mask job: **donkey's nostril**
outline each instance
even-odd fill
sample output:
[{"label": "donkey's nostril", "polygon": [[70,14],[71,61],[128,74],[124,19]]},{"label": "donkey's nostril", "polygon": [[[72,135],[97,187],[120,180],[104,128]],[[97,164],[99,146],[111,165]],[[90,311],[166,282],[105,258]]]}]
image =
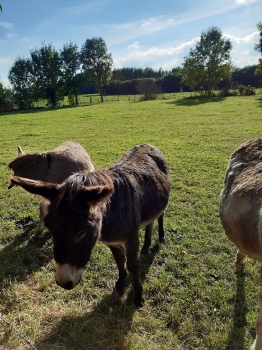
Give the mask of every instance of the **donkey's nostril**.
[{"label": "donkey's nostril", "polygon": [[72,289],[73,287],[73,283],[74,282],[70,281],[66,283],[64,283],[62,284],[57,281],[56,282],[58,286],[59,284],[59,286],[64,288],[68,290]]}]

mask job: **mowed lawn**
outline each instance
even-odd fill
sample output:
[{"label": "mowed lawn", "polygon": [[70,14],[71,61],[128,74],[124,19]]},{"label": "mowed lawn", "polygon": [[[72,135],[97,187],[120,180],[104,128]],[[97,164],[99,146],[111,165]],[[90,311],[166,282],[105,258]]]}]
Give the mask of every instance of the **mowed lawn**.
[{"label": "mowed lawn", "polygon": [[[205,349],[220,350],[247,349],[255,338],[255,326],[258,313],[260,284],[259,275],[260,264],[247,258],[244,273],[236,275],[234,264],[236,249],[226,236],[219,220],[219,199],[228,158],[237,146],[251,138],[262,136],[262,95],[238,97],[203,99],[187,99],[178,93],[165,100],[140,102],[130,99],[72,108],[51,109],[5,114],[0,115],[0,165],[1,169],[0,186],[0,349],[77,350],[134,350]],[[159,246],[156,224],[152,248],[147,256],[140,259],[145,301],[144,308],[135,309],[132,302],[133,292],[130,280],[124,296],[120,299],[112,292],[117,275],[117,269],[109,249],[100,242],[94,248],[91,260],[86,267],[80,284],[70,291],[64,290],[56,285],[54,278],[54,266],[51,234],[46,230],[41,238],[35,242],[28,242],[38,223],[38,200],[17,187],[7,190],[12,172],[7,169],[7,165],[17,154],[17,145],[21,146],[25,152],[41,152],[52,149],[67,139],[77,141],[87,150],[96,168],[103,168],[109,166],[130,148],[137,144],[150,143],[160,148],[168,160],[172,189],[170,202],[165,214],[166,243]]]}]

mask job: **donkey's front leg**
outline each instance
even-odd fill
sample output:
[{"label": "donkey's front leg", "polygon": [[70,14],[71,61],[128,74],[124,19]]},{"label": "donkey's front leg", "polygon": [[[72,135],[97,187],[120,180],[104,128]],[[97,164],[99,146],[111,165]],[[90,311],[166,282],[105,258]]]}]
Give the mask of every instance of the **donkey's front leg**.
[{"label": "donkey's front leg", "polygon": [[134,292],[135,293],[134,302],[137,307],[142,307],[144,302],[144,300],[142,296],[143,292],[142,283],[141,285],[139,266],[138,252],[139,246],[138,238],[137,236],[133,239],[131,239],[126,242],[127,267],[127,268],[131,276],[133,282]]},{"label": "donkey's front leg", "polygon": [[237,252],[237,257],[235,263],[236,270],[239,271],[239,272],[243,270],[244,266],[243,259],[244,259],[246,255],[244,254],[239,250]]},{"label": "donkey's front leg", "polygon": [[[251,350],[261,350],[262,348],[262,289],[260,292],[260,309],[258,318],[256,326],[256,339],[251,348]],[[262,268],[261,266],[260,273],[262,277]]]},{"label": "donkey's front leg", "polygon": [[39,221],[37,229],[35,233],[31,236],[30,240],[33,241],[41,235],[45,227],[44,223],[44,219],[45,217],[48,213],[48,205],[46,201],[40,201],[39,206],[39,210],[40,212],[39,217]]},{"label": "donkey's front leg", "polygon": [[118,293],[121,294],[124,292],[124,284],[127,274],[125,263],[125,252],[123,246],[119,245],[120,246],[109,246],[110,249],[113,255],[117,265],[119,273],[119,277],[115,285],[115,288]]}]

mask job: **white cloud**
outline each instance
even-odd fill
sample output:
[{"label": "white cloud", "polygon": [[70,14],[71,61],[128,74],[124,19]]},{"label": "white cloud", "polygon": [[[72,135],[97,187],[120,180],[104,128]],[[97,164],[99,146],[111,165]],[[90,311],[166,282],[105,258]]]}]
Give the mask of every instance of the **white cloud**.
[{"label": "white cloud", "polygon": [[10,58],[0,58],[0,65],[5,65],[10,64],[13,60]]},{"label": "white cloud", "polygon": [[253,2],[256,2],[258,0],[236,0],[236,2],[235,0],[236,4],[241,5],[245,5],[249,4]]},{"label": "white cloud", "polygon": [[231,55],[232,60],[235,66],[240,67],[245,67],[245,66],[258,64],[258,62],[259,56],[251,53],[251,51],[247,49],[248,50],[232,50]]},{"label": "white cloud", "polygon": [[1,82],[4,86],[5,87],[11,88],[10,87],[10,83],[8,78],[1,78],[0,76],[0,80]]},{"label": "white cloud", "polygon": [[[154,61],[160,60],[167,65],[164,60],[172,58],[172,63],[169,63],[170,66],[179,60],[177,56],[182,54],[185,48],[188,48],[195,44],[199,40],[199,36],[189,41],[173,47],[172,46],[164,48],[160,48],[155,46],[145,50],[141,49],[138,42],[134,42],[126,48],[126,54],[123,55],[114,60],[114,64],[116,67],[120,67],[127,62],[134,62],[139,65],[143,65],[144,63],[149,61],[153,64]],[[161,64],[159,66],[163,67],[165,65]]]},{"label": "white cloud", "polygon": [[148,20],[143,20],[140,25],[140,30],[145,33],[150,33],[158,31],[172,27],[179,24],[179,22],[174,20],[173,18],[166,19],[156,18],[151,18]]},{"label": "white cloud", "polygon": [[127,47],[127,52],[132,53],[134,51],[138,51],[139,49],[139,47],[138,42],[135,42],[133,43]]},{"label": "white cloud", "polygon": [[257,40],[258,33],[257,31],[243,37],[238,37],[234,35],[226,34],[224,34],[225,37],[229,39],[233,42],[240,44],[241,43],[247,43],[245,44],[251,43],[255,43]]},{"label": "white cloud", "polygon": [[176,16],[171,17],[163,16],[153,17],[135,22],[131,22],[112,25],[104,25],[105,31],[107,34],[107,42],[112,45],[137,38],[148,34],[161,31],[184,24],[222,14],[234,10],[240,6],[258,0],[237,0],[233,1],[221,0],[219,6],[214,6],[213,1],[204,5],[201,5]]},{"label": "white cloud", "polygon": [[10,29],[9,30],[14,28],[14,27],[13,23],[8,22],[0,21],[0,26],[6,29]]}]

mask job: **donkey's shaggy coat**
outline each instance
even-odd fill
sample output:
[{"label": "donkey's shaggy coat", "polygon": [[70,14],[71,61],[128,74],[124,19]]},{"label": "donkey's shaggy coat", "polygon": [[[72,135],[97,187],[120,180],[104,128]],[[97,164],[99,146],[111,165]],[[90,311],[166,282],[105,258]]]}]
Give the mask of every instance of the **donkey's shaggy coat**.
[{"label": "donkey's shaggy coat", "polygon": [[53,234],[54,248],[54,256],[56,263],[56,270],[55,277],[58,284],[67,289],[71,289],[80,281],[83,268],[90,259],[91,252],[98,239],[111,249],[119,270],[119,277],[116,283],[116,290],[122,293],[124,286],[124,281],[127,275],[125,263],[124,245],[126,249],[127,269],[132,277],[135,294],[135,304],[139,306],[143,305],[142,287],[140,279],[138,255],[139,246],[138,233],[140,228],[146,228],[143,252],[147,252],[150,246],[154,220],[158,219],[159,229],[159,240],[164,241],[163,213],[168,203],[170,191],[167,164],[161,151],[152,145],[139,145],[134,147],[121,157],[114,165],[107,169],[88,172],[77,173],[71,176],[63,183],[59,185],[15,177],[11,178],[11,183],[18,185],[30,192],[42,196],[50,201],[45,223]]},{"label": "donkey's shaggy coat", "polygon": [[[24,153],[20,147],[18,147],[18,156],[11,161],[7,166],[14,171],[14,176],[18,176],[31,179],[61,184],[65,179],[74,173],[85,170],[92,171],[94,168],[89,156],[83,147],[78,143],[71,141],[66,141],[53,150],[42,153]],[[45,201],[40,201],[39,207],[40,211],[40,220],[35,234],[33,237],[39,236],[42,232],[44,228],[44,218],[47,213],[47,207]]]},{"label": "donkey's shaggy coat", "polygon": [[[234,151],[229,160],[224,181],[224,188],[221,194],[220,211],[220,215],[222,223],[227,235],[238,248],[236,263],[236,269],[241,270],[243,266],[243,259],[246,255],[256,260],[261,261],[262,245],[262,139],[258,138],[249,140]],[[257,333],[257,337],[252,349],[258,350],[262,350],[262,292],[260,298],[260,312],[256,327]]]}]

